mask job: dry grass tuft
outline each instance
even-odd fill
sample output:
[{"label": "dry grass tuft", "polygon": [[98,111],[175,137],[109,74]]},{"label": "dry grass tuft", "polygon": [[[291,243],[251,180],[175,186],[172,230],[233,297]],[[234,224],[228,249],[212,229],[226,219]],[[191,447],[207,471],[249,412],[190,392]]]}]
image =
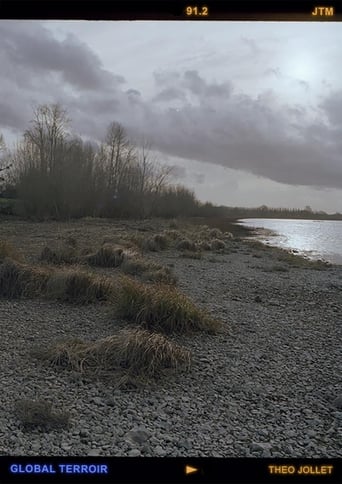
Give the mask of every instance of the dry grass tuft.
[{"label": "dry grass tuft", "polygon": [[198,243],[198,246],[199,250],[210,251],[212,248],[210,243],[206,241],[202,241]]},{"label": "dry grass tuft", "polygon": [[148,329],[161,331],[166,333],[175,332],[188,332],[200,330],[213,333],[220,328],[221,324],[212,318],[203,310],[197,308],[191,300],[171,286],[154,286],[142,284],[129,278],[123,278],[122,283],[115,294],[113,300],[116,316],[120,318],[141,324]]},{"label": "dry grass tuft", "polygon": [[46,288],[46,297],[72,303],[81,304],[85,304],[108,300],[113,291],[113,284],[108,278],[83,271],[76,267],[72,268],[65,268],[61,270],[53,272],[48,280]]},{"label": "dry grass tuft", "polygon": [[203,254],[201,252],[189,251],[184,251],[180,256],[183,258],[188,258],[192,259],[199,260],[203,258]]},{"label": "dry grass tuft", "polygon": [[16,249],[8,242],[4,240],[0,240],[0,263],[1,263],[7,258],[20,262],[24,262],[24,259],[20,252]]},{"label": "dry grass tuft", "polygon": [[184,238],[176,244],[176,248],[181,251],[196,251],[196,244],[189,239],[188,238]]},{"label": "dry grass tuft", "polygon": [[223,234],[221,230],[217,228],[213,228],[209,230],[209,236],[212,238],[218,238],[223,236]]},{"label": "dry grass tuft", "polygon": [[181,232],[177,230],[165,230],[164,232],[165,236],[174,241],[180,239],[182,236]]},{"label": "dry grass tuft", "polygon": [[57,412],[59,413],[52,412],[52,405],[44,400],[20,400],[15,403],[14,411],[16,416],[21,422],[25,428],[42,427],[45,429],[67,428],[69,425],[70,415],[65,412]]},{"label": "dry grass tuft", "polygon": [[48,362],[53,365],[67,367],[80,372],[89,371],[94,372],[124,370],[133,375],[154,376],[165,368],[190,367],[191,355],[190,351],[178,345],[159,334],[140,329],[124,329],[111,336],[92,342],[87,343],[77,340],[65,341],[45,350],[36,351],[35,356]]},{"label": "dry grass tuft", "polygon": [[9,298],[38,296],[44,293],[50,274],[49,270],[42,268],[34,268],[6,258],[0,266],[0,295]]},{"label": "dry grass tuft", "polygon": [[171,269],[167,267],[160,267],[160,268],[150,271],[148,271],[142,274],[142,280],[145,281],[149,282],[166,284],[175,285],[177,282],[177,278],[173,273]]},{"label": "dry grass tuft", "polygon": [[75,248],[74,247],[65,245],[52,249],[48,246],[44,247],[40,255],[40,260],[47,263],[52,264],[58,265],[67,264],[75,264],[78,260]]},{"label": "dry grass tuft", "polygon": [[43,296],[54,299],[81,304],[108,300],[113,292],[113,282],[107,278],[83,271],[76,267],[53,270],[45,267],[33,267],[13,261],[10,259],[6,259],[0,266],[0,295],[7,298],[26,297],[36,297]]},{"label": "dry grass tuft", "polygon": [[169,241],[168,237],[164,234],[154,234],[154,235],[148,238],[143,238],[140,243],[141,243],[141,248],[145,250],[150,251],[156,252],[158,251],[165,250],[169,245]]},{"label": "dry grass tuft", "polygon": [[85,257],[86,262],[90,265],[94,266],[105,267],[119,267],[122,263],[125,257],[123,248],[113,246],[106,244],[101,247],[95,254],[91,254]]},{"label": "dry grass tuft", "polygon": [[169,284],[175,284],[177,280],[176,276],[172,272],[170,268],[162,266],[153,262],[148,261],[138,257],[134,257],[132,258],[127,258],[123,263],[121,267],[122,272],[129,275],[136,276],[141,276],[143,280],[153,282],[159,282]]},{"label": "dry grass tuft", "polygon": [[211,246],[212,250],[223,250],[227,247],[226,246],[225,242],[219,239],[213,239],[211,242]]}]

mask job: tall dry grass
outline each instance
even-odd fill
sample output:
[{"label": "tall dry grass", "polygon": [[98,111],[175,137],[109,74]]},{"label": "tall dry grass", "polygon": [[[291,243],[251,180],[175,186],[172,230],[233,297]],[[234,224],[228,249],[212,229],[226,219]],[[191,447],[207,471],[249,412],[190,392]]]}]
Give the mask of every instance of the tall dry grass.
[{"label": "tall dry grass", "polygon": [[111,280],[105,277],[83,271],[78,267],[54,269],[43,267],[36,267],[14,261],[10,259],[6,259],[0,266],[0,295],[7,298],[26,297],[46,297],[50,299],[55,299],[78,304],[82,304],[108,300],[111,296],[113,291],[113,284]]},{"label": "tall dry grass", "polygon": [[203,331],[214,333],[220,329],[220,322],[214,319],[207,313],[203,310],[199,308],[187,297],[171,286],[159,285],[149,285],[143,284],[126,277],[122,280],[113,298],[113,302],[116,316],[120,318],[138,323],[149,329],[161,331],[166,333],[175,332],[181,332],[185,333],[193,331]]},{"label": "tall dry grass", "polygon": [[189,368],[191,361],[191,355],[190,351],[171,341],[162,335],[141,329],[124,329],[108,337],[92,342],[87,343],[77,339],[59,343],[47,349],[34,349],[33,355],[55,366],[68,367],[81,372],[89,371],[94,372],[124,370],[131,374],[150,377],[159,373],[163,368]]}]

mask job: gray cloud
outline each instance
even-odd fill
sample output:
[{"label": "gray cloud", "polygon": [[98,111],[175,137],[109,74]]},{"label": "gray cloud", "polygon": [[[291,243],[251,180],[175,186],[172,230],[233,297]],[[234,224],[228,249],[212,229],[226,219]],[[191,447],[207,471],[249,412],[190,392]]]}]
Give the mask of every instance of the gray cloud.
[{"label": "gray cloud", "polygon": [[13,28],[13,23],[2,23],[0,25],[0,37],[2,41],[2,48],[5,59],[10,64],[18,65],[29,73],[42,74],[52,72],[59,73],[63,81],[81,90],[105,88],[109,82],[120,84],[124,82],[124,77],[116,76],[102,68],[100,60],[85,43],[80,42],[74,35],[70,34],[62,41],[57,41],[46,28],[39,24],[29,23],[20,24],[20,28]]},{"label": "gray cloud", "polygon": [[[73,120],[75,130],[94,139],[102,139],[108,122],[117,121],[124,125],[132,136],[139,137],[143,135],[152,142],[154,149],[171,156],[224,166],[286,184],[342,188],[341,138],[342,110],[342,91],[327,96],[317,108],[305,107],[297,103],[280,103],[274,90],[266,88],[261,95],[249,95],[239,92],[239,86],[226,77],[223,82],[210,81],[195,69],[180,71],[156,71],[153,76],[155,91],[148,100],[135,86],[123,88],[124,77],[106,70],[97,55],[86,45],[73,36],[58,41],[47,28],[36,22],[0,22],[0,37],[5,40],[0,46],[1,76],[0,85],[2,96],[0,107],[0,126],[21,129],[28,122],[31,104],[61,101]],[[259,52],[256,43],[249,39],[243,39],[250,52]],[[276,77],[281,75],[279,68],[270,68],[263,73]]]}]

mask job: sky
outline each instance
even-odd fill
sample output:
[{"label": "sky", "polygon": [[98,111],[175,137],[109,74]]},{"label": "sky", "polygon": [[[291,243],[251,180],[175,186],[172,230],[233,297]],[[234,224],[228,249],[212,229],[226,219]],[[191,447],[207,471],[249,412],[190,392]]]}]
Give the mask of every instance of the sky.
[{"label": "sky", "polygon": [[190,187],[200,200],[231,206],[261,206],[300,208],[310,205],[312,209],[330,212],[342,211],[342,67],[341,58],[342,30],[340,24],[331,22],[263,22],[69,21],[2,21],[0,26],[0,129],[9,145],[19,138],[28,126],[35,106],[40,104],[59,103],[67,110],[75,133],[87,139],[102,141],[109,122],[116,121],[124,126],[133,141],[148,140],[160,162],[176,167],[174,181]]}]

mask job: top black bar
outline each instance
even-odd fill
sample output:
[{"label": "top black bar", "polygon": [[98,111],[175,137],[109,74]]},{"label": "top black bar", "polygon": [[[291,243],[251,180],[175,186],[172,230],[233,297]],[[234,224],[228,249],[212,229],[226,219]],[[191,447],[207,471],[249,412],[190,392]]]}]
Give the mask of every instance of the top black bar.
[{"label": "top black bar", "polygon": [[75,20],[186,20],[199,21],[222,20],[274,20],[297,21],[335,21],[342,20],[342,0],[332,1],[268,0],[207,0],[200,1],[192,0],[186,1],[170,0],[19,0],[0,0],[0,19]]}]

